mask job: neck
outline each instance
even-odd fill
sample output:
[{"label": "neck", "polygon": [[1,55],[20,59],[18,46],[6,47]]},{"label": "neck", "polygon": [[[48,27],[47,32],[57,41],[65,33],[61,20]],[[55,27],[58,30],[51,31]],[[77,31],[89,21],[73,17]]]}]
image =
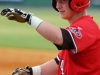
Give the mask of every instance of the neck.
[{"label": "neck", "polygon": [[77,20],[78,19],[82,17],[82,16],[86,16],[87,14],[87,12],[85,11],[81,11],[83,12],[78,12],[69,20],[68,20],[70,24],[71,24]]}]

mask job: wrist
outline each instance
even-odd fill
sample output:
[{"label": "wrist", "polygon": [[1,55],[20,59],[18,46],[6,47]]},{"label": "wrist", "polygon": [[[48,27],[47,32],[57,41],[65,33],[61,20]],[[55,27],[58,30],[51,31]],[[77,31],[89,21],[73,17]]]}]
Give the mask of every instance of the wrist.
[{"label": "wrist", "polygon": [[41,75],[41,67],[39,66],[34,66],[36,67],[32,67],[32,69],[33,75]]},{"label": "wrist", "polygon": [[33,15],[29,14],[27,17],[27,21],[29,25],[30,24],[34,29],[37,29],[39,27],[43,20],[42,20],[39,18]]}]

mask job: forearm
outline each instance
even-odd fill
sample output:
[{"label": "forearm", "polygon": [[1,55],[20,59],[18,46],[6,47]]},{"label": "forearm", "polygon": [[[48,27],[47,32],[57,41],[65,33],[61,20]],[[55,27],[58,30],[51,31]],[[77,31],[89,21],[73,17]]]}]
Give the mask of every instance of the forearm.
[{"label": "forearm", "polygon": [[54,59],[51,60],[43,64],[38,66],[32,67],[33,75],[56,75],[57,73],[58,66]]},{"label": "forearm", "polygon": [[59,27],[55,26],[44,21],[43,21],[36,30],[37,30],[38,33],[48,40],[56,44],[61,45],[62,45],[63,41],[62,35],[61,31]]},{"label": "forearm", "polygon": [[41,65],[41,75],[56,75],[57,73],[58,66],[54,59],[51,60]]}]

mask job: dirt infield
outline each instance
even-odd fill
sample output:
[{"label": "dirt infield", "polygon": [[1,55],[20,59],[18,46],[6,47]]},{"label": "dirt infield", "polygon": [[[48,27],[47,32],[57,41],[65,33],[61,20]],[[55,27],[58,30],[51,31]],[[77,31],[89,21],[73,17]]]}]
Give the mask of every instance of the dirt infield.
[{"label": "dirt infield", "polygon": [[57,55],[58,52],[50,51],[49,52],[47,51],[41,50],[43,51],[35,50],[24,49],[20,49],[6,48],[0,48],[0,75],[11,75],[12,72],[15,68],[20,67],[24,68],[24,67],[28,65],[31,66],[39,65],[53,58]]}]

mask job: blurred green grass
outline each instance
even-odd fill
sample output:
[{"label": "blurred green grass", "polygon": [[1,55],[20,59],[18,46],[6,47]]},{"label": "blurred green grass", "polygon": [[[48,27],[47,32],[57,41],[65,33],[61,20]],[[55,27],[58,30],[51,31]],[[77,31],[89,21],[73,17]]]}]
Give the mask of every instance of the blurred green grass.
[{"label": "blurred green grass", "polygon": [[[26,23],[18,23],[14,21],[10,21],[6,19],[8,18],[1,16],[0,17],[0,47],[8,47],[19,48],[23,48],[38,49],[43,49],[52,50],[56,50],[57,48],[50,42],[45,39],[36,32],[31,26]],[[42,9],[38,8],[19,8],[27,12],[29,12],[33,13],[40,18],[50,23],[60,27],[67,27],[65,26],[69,25],[67,21],[61,19],[58,12],[54,11],[53,9],[41,8]],[[94,16],[94,20],[96,21],[99,26],[100,24],[99,17],[100,17],[99,13],[100,11],[96,10],[96,12],[93,10],[89,10],[88,13]],[[3,9],[1,8],[0,8],[1,11]]]}]

